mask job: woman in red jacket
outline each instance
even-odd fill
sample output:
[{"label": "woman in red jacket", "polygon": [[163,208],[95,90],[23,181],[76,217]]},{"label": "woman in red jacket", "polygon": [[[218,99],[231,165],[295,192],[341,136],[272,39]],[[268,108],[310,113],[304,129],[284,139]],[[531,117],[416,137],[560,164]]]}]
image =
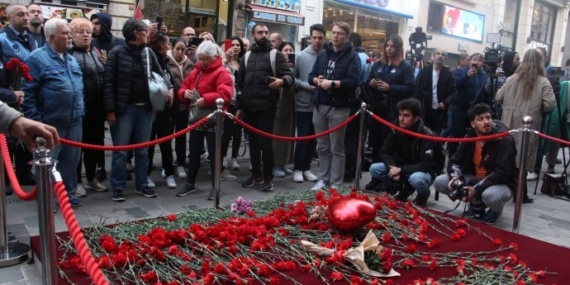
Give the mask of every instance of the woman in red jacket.
[{"label": "woman in red jacket", "polygon": [[[224,100],[224,105],[223,109],[226,110],[234,93],[234,84],[230,74],[223,65],[222,58],[224,54],[220,47],[212,42],[205,41],[197,47],[196,56],[198,60],[189,76],[184,80],[178,92],[178,97],[182,104],[190,105],[195,103],[199,108],[210,108],[216,106],[216,101],[219,97]],[[202,125],[198,128],[190,132],[189,145],[189,169],[187,175],[187,182],[184,187],[178,190],[176,195],[182,197],[196,192],[195,183],[196,178],[200,165],[200,156],[203,145],[204,137],[206,138],[208,151],[210,153],[215,153],[215,132],[220,130],[215,130],[215,126]],[[212,174],[212,188],[208,196],[208,200],[212,200],[214,197],[213,185],[214,183]],[[198,93],[200,98],[192,102],[194,97],[194,92]],[[212,160],[211,167],[211,173],[214,173],[214,167],[215,163]]]}]

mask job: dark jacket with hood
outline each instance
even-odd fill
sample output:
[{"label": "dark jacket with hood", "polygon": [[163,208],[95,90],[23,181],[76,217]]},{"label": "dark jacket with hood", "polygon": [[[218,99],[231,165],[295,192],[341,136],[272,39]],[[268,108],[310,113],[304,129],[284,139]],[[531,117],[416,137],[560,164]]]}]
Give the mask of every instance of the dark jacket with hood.
[{"label": "dark jacket with hood", "polygon": [[104,88],[103,81],[104,66],[101,62],[99,53],[92,47],[90,48],[89,52],[74,45],[69,52],[77,61],[77,62],[80,67],[83,74],[84,92],[84,99],[86,106],[93,105],[101,109],[103,106],[102,102],[103,86]]},{"label": "dark jacket with hood", "polygon": [[370,76],[367,81],[369,84],[372,79],[385,81],[390,86],[390,90],[386,92],[373,88],[368,84],[370,94],[370,110],[383,117],[391,120],[398,118],[398,112],[397,103],[404,99],[410,98],[414,96],[414,88],[415,84],[414,75],[414,68],[407,62],[402,60],[398,66],[388,65],[381,61],[376,62],[371,68]]},{"label": "dark jacket with hood", "polygon": [[[424,67],[418,76],[417,80],[415,97],[422,103],[422,118],[426,119],[426,114],[432,110],[432,101],[433,91],[432,87],[433,83],[433,65],[429,65]],[[457,90],[455,86],[455,82],[449,67],[443,66],[439,73],[437,85],[437,102],[443,102],[446,108],[449,108],[457,96]]]},{"label": "dark jacket with hood", "polygon": [[[265,79],[269,76],[274,77],[270,61],[270,52],[273,48],[271,43],[269,41],[264,45],[260,46],[255,43],[250,48],[251,53],[248,59],[247,68],[244,62],[245,56],[240,60],[240,66],[236,80],[236,90],[242,94],[237,96],[236,108],[248,111],[269,110],[276,110],[280,92],[277,88],[276,90],[269,89]],[[283,88],[288,88],[293,86],[294,82],[294,76],[291,70],[287,67],[287,63],[285,58],[281,52],[277,51],[275,67],[277,78],[281,78],[284,82]]]},{"label": "dark jacket with hood", "polygon": [[[124,43],[109,52],[104,74],[104,91],[103,100],[105,111],[109,113],[113,112],[119,115],[123,114],[128,104],[139,103],[145,103],[149,110],[153,109],[150,102],[148,86],[147,67],[146,51],[144,45],[140,46],[136,46],[128,43]],[[155,72],[159,74],[164,74],[154,52],[148,49],[150,53],[151,67],[151,71]],[[165,76],[164,78],[169,88],[173,88],[169,78]]]},{"label": "dark jacket with hood", "polygon": [[486,97],[484,87],[486,84],[487,79],[487,75],[482,69],[474,76],[470,77],[467,75],[469,70],[472,67],[469,66],[454,70],[453,75],[457,89],[458,93],[453,105],[460,109],[465,110],[469,109],[472,105],[480,103],[489,103]]},{"label": "dark jacket with hood", "polygon": [[[325,44],[324,51],[319,54],[307,81],[312,85],[314,85],[313,81],[315,77],[323,76],[327,79],[336,80],[340,80],[340,89],[332,88],[327,91],[323,89],[319,88],[315,91],[315,96],[314,100],[315,106],[324,105],[335,107],[349,107],[355,97],[356,90],[360,83],[361,63],[357,53],[353,49],[352,43],[346,42],[345,46],[340,50],[335,52],[332,43]],[[327,74],[328,68],[334,61],[334,68],[331,73]]]},{"label": "dark jacket with hood", "polygon": [[94,36],[92,40],[93,45],[100,50],[105,50],[108,52],[115,47],[120,45],[124,43],[124,39],[121,39],[113,36],[111,32],[112,21],[112,17],[106,13],[100,12],[91,16],[91,20],[95,18],[99,19],[101,27],[101,31],[100,35],[96,37]]},{"label": "dark jacket with hood", "polygon": [[[517,152],[514,138],[510,135],[505,137],[486,141],[482,151],[482,155],[481,166],[486,168],[487,172],[485,178],[477,183],[474,188],[479,196],[490,186],[503,184],[509,187],[514,192],[517,186],[517,177],[516,156]],[[473,163],[473,158],[477,141],[476,142],[460,143],[458,148],[454,155],[449,159],[447,171],[450,177],[458,177],[463,180],[463,174],[475,174],[475,167]],[[500,120],[494,120],[491,135],[510,130]],[[468,129],[466,137],[475,137],[477,133],[472,129]]]},{"label": "dark jacket with hood", "polygon": [[[401,174],[406,175],[410,175],[415,172],[424,172],[429,173],[435,176],[436,167],[435,162],[434,155],[436,151],[436,142],[422,139],[398,132],[392,129],[388,136],[379,153],[380,161],[389,166],[396,166],[401,168]],[[422,134],[433,136],[437,135],[424,125],[423,121],[420,117],[418,121],[414,126],[412,131]],[[394,124],[399,125],[396,120]]]}]

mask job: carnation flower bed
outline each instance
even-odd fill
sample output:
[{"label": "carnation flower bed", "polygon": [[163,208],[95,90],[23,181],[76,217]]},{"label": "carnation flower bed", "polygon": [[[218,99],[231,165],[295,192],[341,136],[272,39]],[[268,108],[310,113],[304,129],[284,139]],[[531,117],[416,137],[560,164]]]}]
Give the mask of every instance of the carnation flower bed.
[{"label": "carnation flower bed", "polygon": [[[370,195],[345,189],[331,190],[327,192],[303,191],[273,196],[265,200],[254,202],[252,208],[243,215],[237,211],[204,209],[142,221],[118,224],[112,226],[96,225],[84,231],[88,243],[102,270],[112,284],[371,284],[538,284],[555,282],[559,276],[555,273],[556,263],[547,263],[550,258],[537,259],[535,253],[554,246],[463,219],[446,215],[415,206],[410,203],[400,203],[387,196]],[[362,229],[349,233],[337,232],[328,222],[325,214],[330,203],[344,195],[368,201],[375,206],[377,218]],[[401,277],[379,278],[360,273],[351,263],[344,262],[342,255],[351,248],[358,246],[370,229],[380,239],[383,250],[375,254],[366,253],[366,264],[383,273],[393,269],[400,273]],[[60,237],[60,271],[64,280],[71,284],[90,284],[70,239]],[[301,240],[333,250],[335,254],[325,257],[304,251]],[[568,259],[570,250],[562,248],[558,252]],[[519,259],[523,256],[529,257],[529,265]],[[508,241],[504,237],[523,242],[519,243]]]}]

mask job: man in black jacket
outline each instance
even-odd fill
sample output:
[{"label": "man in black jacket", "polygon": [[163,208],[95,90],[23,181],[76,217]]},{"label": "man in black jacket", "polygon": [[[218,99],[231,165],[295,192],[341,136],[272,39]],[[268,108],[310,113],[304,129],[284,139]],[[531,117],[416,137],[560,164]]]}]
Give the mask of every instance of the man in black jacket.
[{"label": "man in black jacket", "polygon": [[105,60],[108,52],[115,47],[124,43],[124,40],[113,36],[111,32],[112,22],[112,17],[106,13],[100,12],[91,16],[91,20],[93,24],[93,37],[92,42],[93,46],[101,51]]},{"label": "man in black jacket", "polygon": [[[468,194],[463,199],[467,202],[478,196],[489,209],[484,217],[484,223],[493,224],[500,217],[505,203],[510,200],[516,190],[517,178],[517,169],[515,160],[516,154],[515,140],[511,135],[499,139],[466,143],[460,143],[456,153],[449,159],[447,173],[435,178],[434,187],[438,192],[449,194],[452,190],[452,184],[455,180],[468,181],[476,181],[473,185],[464,187]],[[468,110],[467,115],[473,129],[468,129],[467,137],[480,137],[509,130],[502,122],[497,120],[493,121],[491,115],[491,109],[487,104],[481,103],[475,105]]]},{"label": "man in black jacket", "polygon": [[[325,46],[324,51],[319,54],[311,72],[308,78],[308,82],[317,87],[315,102],[315,109],[313,113],[313,122],[315,129],[315,133],[320,133],[336,126],[347,120],[350,112],[350,105],[356,97],[355,92],[360,82],[361,64],[357,53],[353,50],[353,46],[348,40],[350,32],[350,26],[345,22],[334,22],[332,29],[332,41]],[[328,135],[317,139],[317,147],[320,169],[320,179],[312,189],[317,190],[329,187],[337,188],[343,182],[345,167],[345,156],[344,141],[346,126]]]},{"label": "man in black jacket", "polygon": [[[246,123],[257,129],[272,134],[279,95],[279,89],[291,87],[294,82],[294,75],[287,66],[286,60],[281,52],[275,51],[275,62],[271,62],[271,51],[273,47],[268,38],[268,27],[262,23],[258,23],[251,29],[255,42],[247,55],[242,57],[236,83],[237,96],[236,105],[237,110],[236,114],[238,118],[242,116]],[[252,187],[262,183],[261,191],[273,191],[273,170],[274,164],[272,143],[270,138],[249,132],[249,146],[253,175],[243,183],[242,187]],[[263,160],[263,172],[261,168],[261,160]]]},{"label": "man in black jacket", "polygon": [[[420,139],[415,137],[392,130],[382,147],[379,154],[381,162],[372,164],[370,168],[370,173],[372,177],[383,182],[387,185],[399,190],[396,200],[405,201],[416,190],[418,194],[413,203],[419,206],[425,206],[430,194],[429,188],[435,176],[436,165],[435,164],[436,143],[433,141]],[[422,134],[429,135],[436,135],[430,129],[425,126],[423,121],[420,117],[421,105],[419,101],[410,97],[397,103],[399,114],[398,124],[402,128]]]},{"label": "man in black jacket", "polygon": [[433,64],[424,67],[420,72],[417,79],[416,98],[421,102],[423,107],[421,116],[427,126],[433,131],[439,134],[447,123],[447,111],[457,94],[457,90],[455,86],[455,82],[449,68],[443,65],[447,56],[447,52],[441,48],[437,48],[432,56]]}]

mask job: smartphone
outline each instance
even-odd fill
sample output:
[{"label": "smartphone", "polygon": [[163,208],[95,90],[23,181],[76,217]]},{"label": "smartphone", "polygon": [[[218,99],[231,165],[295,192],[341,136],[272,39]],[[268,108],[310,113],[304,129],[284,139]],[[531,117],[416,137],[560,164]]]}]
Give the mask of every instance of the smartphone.
[{"label": "smartphone", "polygon": [[226,39],[224,42],[225,52],[226,50],[226,52],[232,48],[232,39]]},{"label": "smartphone", "polygon": [[203,38],[195,37],[189,42],[188,46],[189,45],[190,46],[195,45],[193,46],[198,46],[202,43],[204,39]]},{"label": "smartphone", "polygon": [[157,30],[160,31],[162,26],[163,21],[163,17],[161,16],[157,16],[156,20],[157,26]]},{"label": "smartphone", "polygon": [[268,85],[274,82],[275,80],[275,79],[268,76],[267,78],[266,76],[265,83],[266,84]]},{"label": "smartphone", "polygon": [[292,53],[288,54],[288,61],[293,64],[295,64],[295,53]]},{"label": "smartphone", "polygon": [[478,65],[476,64],[472,64],[471,67],[474,68],[478,68]]}]

